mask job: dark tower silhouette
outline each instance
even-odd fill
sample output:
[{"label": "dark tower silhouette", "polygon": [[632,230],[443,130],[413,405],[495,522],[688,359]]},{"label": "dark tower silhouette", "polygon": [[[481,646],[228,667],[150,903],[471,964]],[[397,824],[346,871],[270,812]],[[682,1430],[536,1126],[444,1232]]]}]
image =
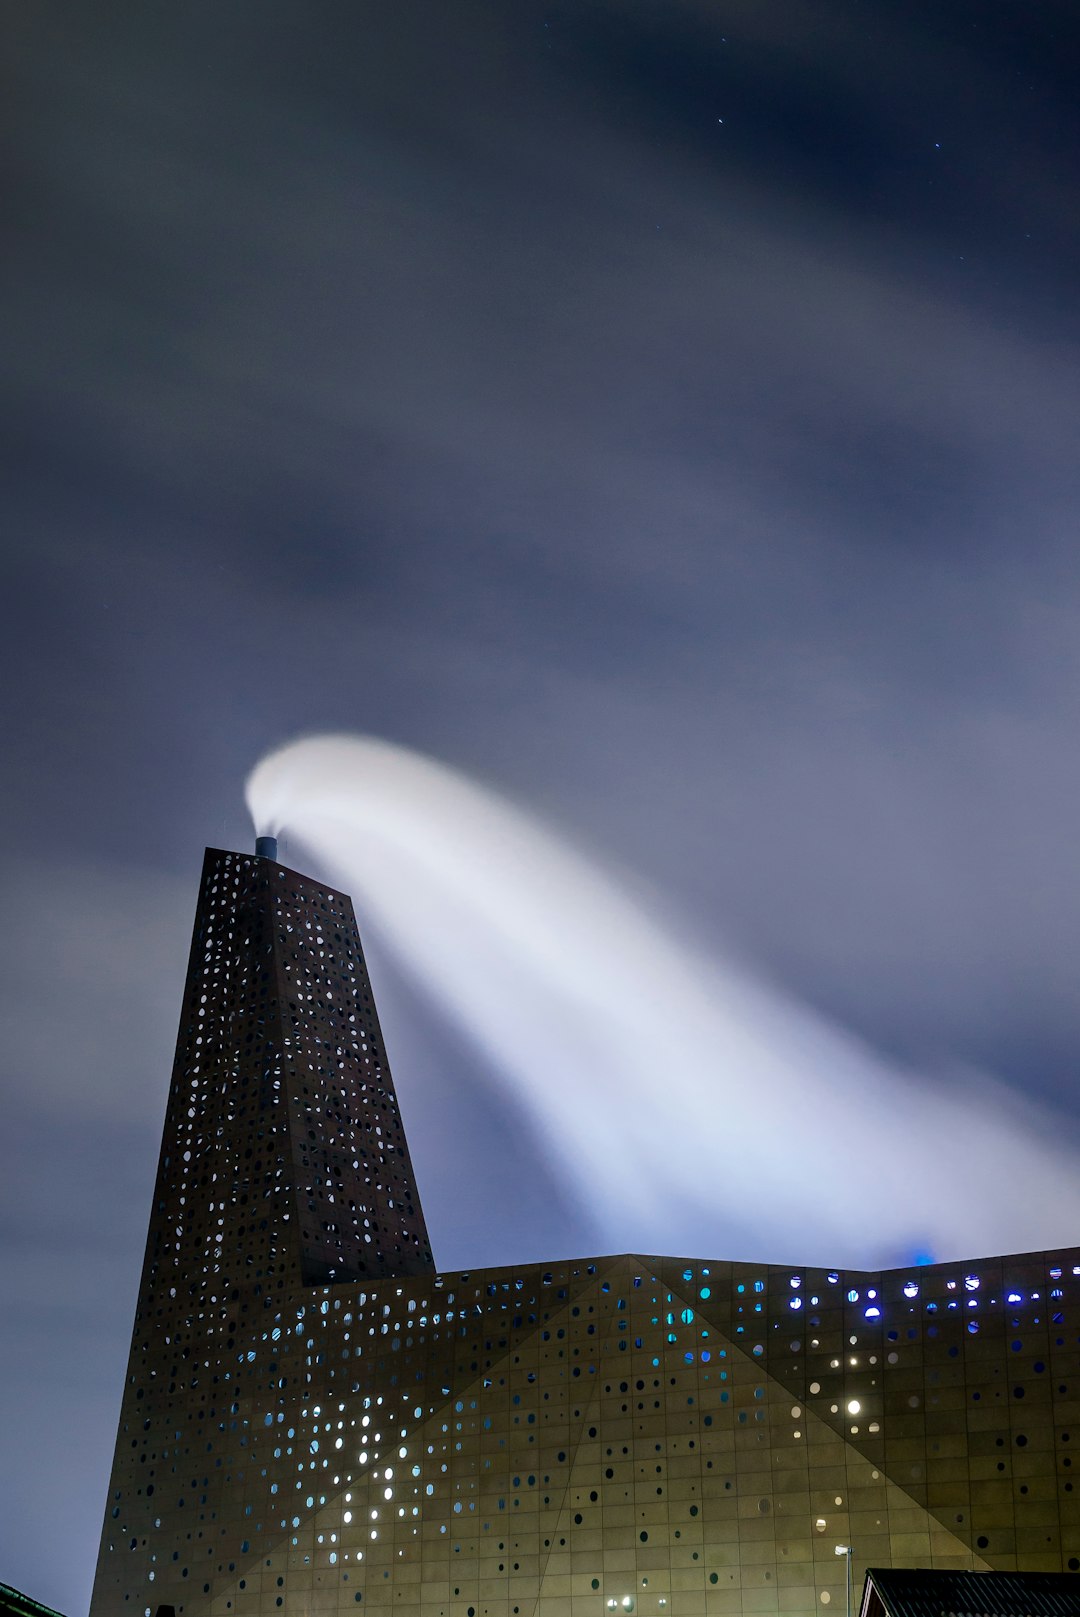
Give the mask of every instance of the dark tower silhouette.
[{"label": "dark tower silhouette", "polygon": [[290,1285],[424,1273],[433,1262],[350,898],[266,859],[209,849],[205,857],[150,1234],[146,1281],[156,1294],[162,1277],[181,1278],[190,1297],[253,1281]]},{"label": "dark tower silhouette", "polygon": [[[118,1446],[112,1489],[112,1520],[136,1510],[142,1499],[143,1528],[188,1491],[164,1453],[143,1454],[166,1442],[165,1427],[182,1427],[186,1439],[212,1431],[229,1404],[227,1374],[197,1375],[200,1353],[247,1338],[260,1319],[298,1289],[326,1283],[431,1274],[434,1265],[350,898],[264,857],[206,850],[121,1419],[121,1433],[144,1434]],[[100,1562],[95,1607],[108,1600],[109,1557]]]}]

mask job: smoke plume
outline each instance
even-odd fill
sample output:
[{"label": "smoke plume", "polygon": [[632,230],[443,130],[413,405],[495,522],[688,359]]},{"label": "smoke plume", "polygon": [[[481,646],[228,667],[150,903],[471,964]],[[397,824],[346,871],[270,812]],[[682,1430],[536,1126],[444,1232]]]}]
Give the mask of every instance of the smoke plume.
[{"label": "smoke plume", "polygon": [[[291,743],[260,761],[247,783],[248,803],[259,833],[286,834],[355,899],[363,921],[482,1052],[533,1118],[542,1147],[594,1214],[613,1248],[869,1267],[929,1253],[938,1259],[1049,1247],[1073,1239],[1080,1216],[1075,1157],[1053,1135],[1053,1123],[989,1077],[947,1082],[899,1068],[852,1035],[734,962],[685,942],[605,870],[522,810],[443,764],[378,739],[330,736]],[[732,1230],[753,1250],[729,1251]]]}]

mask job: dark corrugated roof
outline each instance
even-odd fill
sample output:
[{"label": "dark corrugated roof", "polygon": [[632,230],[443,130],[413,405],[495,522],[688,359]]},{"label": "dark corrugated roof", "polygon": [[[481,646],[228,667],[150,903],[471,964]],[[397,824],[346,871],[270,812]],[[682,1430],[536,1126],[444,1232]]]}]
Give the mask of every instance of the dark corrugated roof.
[{"label": "dark corrugated roof", "polygon": [[0,1583],[0,1617],[61,1617],[53,1608],[48,1607],[8,1585]]},{"label": "dark corrugated roof", "polygon": [[1080,1576],[1070,1573],[979,1572],[894,1568],[868,1570],[863,1602],[864,1611],[871,1582],[890,1617],[1080,1617]]}]

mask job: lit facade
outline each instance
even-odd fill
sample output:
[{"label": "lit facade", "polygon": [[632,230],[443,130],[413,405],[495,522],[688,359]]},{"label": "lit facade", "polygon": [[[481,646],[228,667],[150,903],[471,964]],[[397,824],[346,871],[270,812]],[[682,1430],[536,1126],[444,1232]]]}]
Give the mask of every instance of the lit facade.
[{"label": "lit facade", "polygon": [[349,898],[266,859],[210,850],[206,857],[91,1616],[175,1609],[179,1617],[409,1612],[432,1617],[592,1617],[632,1610],[650,1617],[841,1611],[867,1566],[1080,1571],[1080,1511],[1072,1455],[1080,1450],[1080,1249],[871,1274],[630,1255],[460,1274],[436,1274]]}]

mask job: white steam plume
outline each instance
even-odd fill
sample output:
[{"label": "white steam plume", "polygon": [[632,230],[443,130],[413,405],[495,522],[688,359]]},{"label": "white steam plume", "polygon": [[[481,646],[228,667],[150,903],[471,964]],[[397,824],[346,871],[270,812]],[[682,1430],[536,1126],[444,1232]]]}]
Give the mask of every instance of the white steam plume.
[{"label": "white steam plume", "polygon": [[[1054,1138],[1053,1124],[990,1079],[945,1087],[893,1066],[855,1037],[737,967],[680,942],[607,874],[525,813],[462,775],[410,751],[372,738],[322,737],[290,744],[261,761],[247,783],[247,800],[259,833],[289,832],[357,900],[361,915],[487,1056],[536,1121],[552,1159],[572,1180],[614,1248],[854,1266],[896,1261],[927,1245],[936,1259],[1043,1248],[1075,1241],[1080,1224],[1076,1155]],[[753,1250],[726,1251],[725,1230],[734,1227]]]}]

